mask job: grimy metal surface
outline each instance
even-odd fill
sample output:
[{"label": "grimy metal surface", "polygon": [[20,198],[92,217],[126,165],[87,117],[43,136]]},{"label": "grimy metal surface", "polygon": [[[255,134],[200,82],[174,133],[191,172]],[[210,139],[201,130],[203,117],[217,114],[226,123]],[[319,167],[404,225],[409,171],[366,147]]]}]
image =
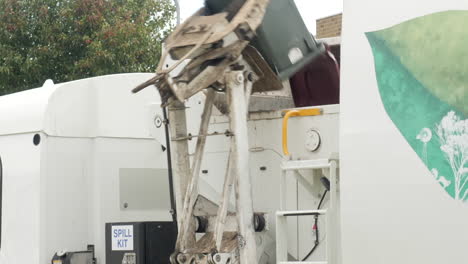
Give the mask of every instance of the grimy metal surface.
[{"label": "grimy metal surface", "polygon": [[[188,187],[190,171],[190,162],[189,155],[181,155],[178,153],[188,153],[188,140],[171,141],[171,158],[173,165],[174,193],[176,197],[177,222],[180,223],[182,220],[182,216],[181,212],[183,211],[184,197]],[[168,117],[170,125],[170,133],[171,137],[187,137],[187,122],[185,105],[180,102],[175,102],[170,106],[168,108]],[[195,235],[186,238],[188,243],[195,243]],[[179,230],[181,229],[179,224],[178,226]]]},{"label": "grimy metal surface", "polygon": [[[254,48],[245,53],[246,61],[242,57],[243,52],[253,38],[264,17],[269,0],[248,0],[238,2],[242,5],[235,15],[224,12],[212,15],[204,15],[209,11],[202,9],[178,27],[165,41],[165,51],[156,70],[156,76],[133,90],[137,92],[151,85],[156,85],[160,93],[163,106],[169,106],[169,119],[173,144],[174,176],[178,215],[179,231],[175,251],[171,258],[172,264],[191,263],[234,263],[249,264],[257,262],[257,258],[251,183],[248,164],[249,154],[247,136],[247,115],[250,96],[255,91],[279,90],[281,83]],[[231,146],[231,152],[225,180],[225,186],[213,227],[209,228],[212,232],[205,234],[202,239],[196,241],[195,234],[194,208],[199,197],[198,184],[212,108],[215,100],[215,90],[219,93],[225,93],[225,108],[229,111]],[[183,101],[206,89],[206,100],[201,120],[193,162],[190,167],[185,107]],[[237,232],[232,233],[226,232],[227,207],[233,183],[235,185],[237,210],[235,216],[237,220]],[[168,55],[177,62],[170,66],[165,64]],[[254,86],[255,81],[262,80],[261,85]],[[189,58],[188,64],[181,64]]]},{"label": "grimy metal surface", "polygon": [[[190,227],[193,226],[193,217],[192,217],[194,208],[198,195],[198,185],[200,172],[200,168],[203,157],[206,140],[205,136],[199,136],[197,140],[195,155],[193,160],[193,164],[191,168],[191,176],[189,179],[189,184],[185,196],[183,205],[182,216],[179,223],[180,227],[176,246],[176,250],[183,251],[189,247],[191,243],[189,243],[189,237],[194,236],[194,230],[190,231]],[[199,130],[199,135],[205,135],[208,131],[209,122],[213,106],[214,90],[210,89],[207,93],[207,96],[201,120],[201,124]],[[172,120],[176,122],[178,120]]]},{"label": "grimy metal surface", "polygon": [[230,111],[229,115],[230,119],[230,128],[234,135],[232,138],[231,160],[230,173],[234,174],[235,183],[237,215],[239,230],[238,242],[240,257],[240,263],[251,263],[257,260],[255,239],[253,203],[252,196],[252,189],[249,168],[249,151],[247,127],[247,104],[245,94],[243,73],[239,71],[234,71],[227,74],[227,95],[229,102]]},{"label": "grimy metal surface", "polygon": [[[202,9],[176,28],[174,32],[165,41],[165,50],[156,69],[156,76],[136,87],[132,92],[138,92],[151,85],[156,85],[161,95],[164,106],[175,100],[184,101],[198,92],[214,84],[219,80],[223,80],[222,76],[229,66],[237,62],[242,53],[254,36],[264,17],[269,0],[247,0],[242,7],[231,21],[226,20],[226,13],[221,13],[210,16],[202,16],[206,10]],[[277,81],[270,85],[263,86],[273,89],[280,89],[278,78],[270,78],[275,75],[266,67],[264,62],[260,63],[261,59],[250,59],[250,62],[256,61],[255,65],[251,65],[255,72],[267,82],[269,79]],[[180,66],[185,59],[192,59],[175,77],[171,76],[172,72]],[[163,70],[168,55],[177,60],[175,64]],[[259,53],[251,51],[245,54],[249,58]]]},{"label": "grimy metal surface", "polygon": [[229,200],[231,196],[231,191],[233,187],[234,179],[234,174],[230,173],[231,161],[231,155],[232,151],[230,149],[226,171],[225,179],[223,187],[222,199],[219,205],[217,215],[215,226],[214,235],[215,244],[218,251],[221,249],[221,244],[223,236],[224,228],[225,228],[228,209],[229,204]]},{"label": "grimy metal surface", "polygon": [[[249,154],[247,136],[247,107],[250,96],[245,91],[250,91],[252,84],[244,76],[244,71],[229,71],[224,74],[228,101],[231,137],[231,150],[225,180],[223,193],[214,223],[214,227],[207,228],[215,232],[206,233],[198,242],[193,239],[195,235],[195,224],[193,216],[194,208],[199,197],[197,189],[199,179],[200,167],[202,161],[208,128],[212,110],[215,92],[211,88],[206,94],[206,100],[201,120],[195,153],[191,168],[187,169],[183,160],[180,156],[189,157],[188,151],[175,153],[178,158],[178,164],[183,166],[176,171],[184,174],[178,179],[188,183],[183,201],[183,206],[179,220],[179,233],[176,246],[176,251],[172,258],[173,263],[212,263],[214,257],[211,252],[217,252],[224,255],[216,255],[217,259],[228,261],[232,263],[255,263],[257,259],[252,193],[248,162]],[[225,227],[227,216],[227,210],[232,184],[235,184],[237,210],[236,215],[238,232],[226,232]],[[176,139],[176,145],[187,140]],[[180,120],[169,120],[172,124],[180,122]],[[182,111],[183,108],[176,108],[175,111]],[[208,222],[212,224],[213,220]]]}]

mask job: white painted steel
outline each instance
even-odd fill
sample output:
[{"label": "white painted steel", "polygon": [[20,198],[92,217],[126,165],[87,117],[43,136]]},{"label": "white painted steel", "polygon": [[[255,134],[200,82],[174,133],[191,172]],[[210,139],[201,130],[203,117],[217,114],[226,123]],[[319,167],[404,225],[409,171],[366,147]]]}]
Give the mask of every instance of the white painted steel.
[{"label": "white painted steel", "polygon": [[[121,74],[94,78],[55,85],[51,88],[41,88],[16,94],[0,97],[0,155],[3,161],[4,177],[2,242],[0,264],[35,264],[48,263],[54,252],[61,249],[82,250],[88,244],[95,244],[99,263],[105,263],[105,249],[104,224],[109,222],[172,220],[167,207],[154,210],[124,210],[120,204],[119,169],[166,169],[166,154],[160,147],[166,143],[163,129],[155,126],[154,120],[157,115],[162,116],[157,91],[147,89],[136,95],[130,95],[130,89],[154,75],[152,74]],[[268,221],[271,228],[276,224],[275,213],[280,207],[279,191],[282,156],[281,151],[281,112],[250,113],[247,125],[249,156],[254,211],[264,212],[272,216]],[[303,159],[314,159],[327,158],[330,152],[337,152],[337,141],[334,135],[337,127],[338,106],[324,106],[324,116],[290,119],[290,149]],[[200,175],[199,192],[212,201],[220,200],[228,156],[230,137],[216,136],[208,139],[201,168],[207,172]],[[290,252],[298,252],[302,255],[309,249],[312,237],[306,232],[296,233],[297,229],[307,230],[311,227],[308,219],[301,222],[288,223],[286,233],[290,240]],[[286,183],[284,195],[288,196],[287,207],[297,211],[301,205],[318,203],[319,197],[310,195],[297,186],[295,177],[283,177]],[[205,96],[200,93],[186,102],[187,133],[197,134]],[[263,254],[257,257],[266,263],[276,263],[275,249],[276,231],[272,228],[261,236]],[[316,153],[307,153],[301,135],[311,128],[320,130],[324,143]],[[228,119],[213,108],[209,134],[215,131],[222,132],[228,130]],[[301,172],[313,188],[317,188],[316,175]],[[32,144],[32,138],[35,133],[40,133],[43,142],[37,147]],[[195,140],[187,142],[190,161],[195,150]],[[234,194],[228,202],[228,211],[235,211]],[[322,257],[324,253],[320,247],[317,252],[317,257]],[[169,197],[166,202],[169,207]]]},{"label": "white painted steel", "polygon": [[[197,135],[200,135],[197,139],[196,148],[192,164],[188,171],[185,171],[185,177],[189,176],[186,192],[183,198],[183,207],[182,211],[178,211],[182,214],[178,221],[180,227],[176,245],[176,249],[181,252],[193,245],[195,241],[195,231],[193,228],[193,212],[194,206],[198,197],[198,190],[199,178],[204,152],[207,137],[201,136],[207,134],[208,130],[213,106],[214,95],[214,90],[210,90],[207,94],[203,112],[201,118],[201,124]],[[188,150],[183,152],[179,151],[173,154],[177,156],[183,156],[182,159],[186,159],[189,155]],[[171,122],[174,126],[175,124],[182,121],[187,122],[184,120],[171,119]],[[180,170],[186,169],[185,164],[184,167],[180,168]],[[176,158],[180,159],[182,158],[178,157]]]},{"label": "white painted steel", "polygon": [[341,254],[339,245],[341,241],[337,241],[337,235],[340,231],[340,222],[338,218],[338,194],[338,190],[337,186],[339,183],[337,177],[337,163],[335,160],[331,160],[330,163],[329,173],[330,189],[329,193],[330,199],[328,207],[327,222],[326,226],[327,234],[326,243],[327,261],[332,264],[338,263],[338,256]]},{"label": "white painted steel", "polygon": [[[334,160],[322,159],[318,160],[285,161],[282,165],[281,184],[285,184],[285,180],[288,171],[292,171],[296,176],[299,170],[327,169],[330,182],[330,201],[326,210],[300,210],[286,211],[285,204],[285,187],[280,185],[281,205],[281,211],[276,211],[276,225],[277,239],[276,250],[277,262],[282,263],[287,263],[288,253],[287,217],[297,217],[315,214],[326,215],[326,257],[327,261],[324,263],[338,263],[340,253],[338,252],[339,246],[339,242],[336,237],[340,229],[337,211],[339,210],[337,198],[338,190],[337,186],[338,182],[337,175],[337,162]],[[306,188],[310,193],[313,189],[306,181],[297,179],[298,181],[306,184]],[[306,262],[298,261],[294,263],[304,263]],[[298,177],[303,178],[300,175]]]},{"label": "white painted steel", "polygon": [[276,261],[280,263],[288,260],[288,234],[286,226],[287,226],[287,218],[281,215],[276,215]]},{"label": "white painted steel", "polygon": [[[182,222],[182,214],[185,200],[184,199],[189,184],[190,166],[190,160],[189,155],[179,155],[179,153],[189,153],[189,144],[187,140],[179,140],[171,143],[171,158],[173,166],[173,175],[175,199],[176,203],[177,221]],[[168,107],[168,119],[170,123],[170,134],[172,138],[186,137],[188,133],[187,130],[187,119],[186,108],[183,103],[176,103]],[[182,226],[178,225],[178,229],[180,230]]]},{"label": "white painted steel", "polygon": [[[103,76],[38,88],[0,97],[0,135],[24,133],[41,131],[50,136],[73,137],[106,137],[129,138],[152,138],[148,121],[148,106],[152,103],[159,103],[159,95],[149,89],[135,95],[130,94],[126,87],[132,87],[141,80],[150,76],[152,74],[140,73],[120,74]],[[157,113],[162,114],[161,109],[157,109]]]},{"label": "white painted steel", "polygon": [[281,171],[280,182],[280,210],[285,210],[287,207],[286,203],[287,199],[286,198],[287,196],[287,192],[286,187],[287,189],[287,183],[286,179],[287,171],[283,170]]},{"label": "white painted steel", "polygon": [[283,262],[279,262],[279,264],[328,264],[328,262],[324,261],[306,261],[302,262],[296,261],[281,261]]},{"label": "white painted steel", "polygon": [[253,203],[252,186],[249,163],[249,141],[247,123],[247,117],[248,111],[246,99],[243,72],[239,71],[233,71],[226,74],[227,96],[228,100],[230,124],[230,129],[233,134],[231,138],[232,146],[230,169],[234,176],[236,195],[236,215],[238,220],[239,234],[239,259],[241,264],[247,264],[257,260],[256,238],[254,228],[254,214]]},{"label": "white painted steel", "polygon": [[40,247],[41,235],[40,221],[42,214],[40,209],[41,207],[41,177],[40,173],[41,165],[41,149],[32,144],[33,133],[26,133],[17,135],[3,136],[0,137],[0,156],[2,160],[3,169],[2,174],[3,187],[2,208],[2,233],[1,235],[2,243],[0,251],[0,263],[4,264],[13,263],[25,264],[30,263],[38,264],[41,253]]},{"label": "white painted steel", "polygon": [[309,192],[309,194],[313,195],[315,191],[315,190],[314,186],[310,183],[309,182],[298,170],[294,170],[292,173],[297,181],[303,187]]},{"label": "white painted steel", "polygon": [[234,183],[234,176],[230,170],[231,156],[230,158],[231,152],[228,157],[228,162],[224,180],[222,195],[217,213],[216,222],[214,232],[214,237],[217,250],[220,251],[224,232],[226,224],[227,218],[227,214],[232,191]]},{"label": "white painted steel", "polygon": [[[344,3],[341,90],[340,160],[342,215],[343,264],[368,263],[390,264],[397,263],[405,264],[416,263],[434,264],[447,263],[463,263],[467,261],[466,245],[468,245],[468,204],[455,201],[441,188],[428,168],[406,141],[385,111],[379,92],[374,64],[373,54],[365,33],[381,30],[418,17],[448,10],[468,10],[468,1],[451,0],[437,1],[411,1],[403,0],[385,1],[353,0]],[[414,32],[422,37],[414,42],[415,52],[420,52],[417,47],[419,41],[425,41],[426,35],[421,32]],[[453,30],[460,30],[466,33],[466,23],[454,26]],[[435,30],[427,34],[437,34]],[[429,55],[427,63],[432,63]],[[453,61],[455,66],[460,62]]]},{"label": "white painted steel", "polygon": [[49,86],[42,88],[38,88],[0,97],[0,119],[2,122],[0,126],[0,135],[4,135],[35,132],[43,130],[44,126],[44,114],[48,105],[48,101],[51,94],[61,85],[57,85],[53,86]]},{"label": "white painted steel", "polygon": [[279,262],[279,264],[328,264],[328,262],[324,261],[306,261],[302,262],[296,261],[287,261],[285,262]]},{"label": "white painted steel", "polygon": [[329,168],[330,164],[328,160],[326,159],[323,159],[319,160],[301,160],[287,161],[283,162],[282,167],[282,169],[286,171],[290,171],[304,169],[322,169]]},{"label": "white painted steel", "polygon": [[[108,222],[170,220],[169,207],[148,210],[122,210],[120,206],[119,189],[119,169],[124,168],[159,169],[167,168],[166,158],[159,142],[153,139],[150,133],[151,119],[147,106],[158,102],[158,96],[150,91],[131,97],[130,89],[152,74],[122,74],[94,78],[40,88],[0,97],[0,154],[3,164],[2,244],[0,251],[0,264],[31,264],[48,263],[55,252],[64,249],[75,251],[85,249],[87,244],[94,244],[99,262],[105,262],[104,224]],[[35,146],[32,139],[35,134],[39,134],[41,138],[40,144]],[[161,204],[169,205],[169,199]]]}]

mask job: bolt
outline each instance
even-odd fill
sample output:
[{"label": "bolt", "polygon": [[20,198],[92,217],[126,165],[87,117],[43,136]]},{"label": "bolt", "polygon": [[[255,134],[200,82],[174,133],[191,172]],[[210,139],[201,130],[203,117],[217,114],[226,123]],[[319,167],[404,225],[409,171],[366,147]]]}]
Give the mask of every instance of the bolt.
[{"label": "bolt", "polygon": [[218,262],[222,261],[221,260],[221,257],[218,253],[215,257],[215,261]]},{"label": "bolt", "polygon": [[187,261],[187,259],[185,255],[180,254],[178,257],[179,262],[182,262],[183,263]]},{"label": "bolt", "polygon": [[246,240],[242,237],[244,236],[239,235],[238,238],[238,246],[241,250],[242,249],[246,246]]},{"label": "bolt", "polygon": [[128,208],[128,203],[126,201],[123,205],[124,208]]},{"label": "bolt", "polygon": [[158,129],[159,128],[162,126],[163,122],[162,118],[158,115],[157,115],[154,120],[155,125]]},{"label": "bolt", "polygon": [[227,60],[233,62],[237,60],[237,57],[231,54],[227,54],[229,55],[226,55],[226,59],[229,59]]},{"label": "bolt", "polygon": [[253,7],[250,11],[249,14],[249,16],[251,16],[252,17],[256,15],[256,14],[259,10],[258,11],[258,6]]},{"label": "bolt", "polygon": [[247,79],[251,82],[255,81],[254,80],[254,74],[251,72],[249,72],[247,76]]},{"label": "bolt", "polygon": [[244,82],[244,78],[243,74],[237,74],[236,79],[237,83],[240,84]]}]

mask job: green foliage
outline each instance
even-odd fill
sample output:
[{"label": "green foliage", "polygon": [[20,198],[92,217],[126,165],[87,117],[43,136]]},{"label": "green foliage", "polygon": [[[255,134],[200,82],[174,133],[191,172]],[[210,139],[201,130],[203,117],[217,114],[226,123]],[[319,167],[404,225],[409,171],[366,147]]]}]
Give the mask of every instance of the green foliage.
[{"label": "green foliage", "polygon": [[113,73],[154,71],[160,57],[162,41],[174,26],[174,9],[171,0],[0,0],[0,95],[41,86],[46,79],[52,79],[56,83]]}]

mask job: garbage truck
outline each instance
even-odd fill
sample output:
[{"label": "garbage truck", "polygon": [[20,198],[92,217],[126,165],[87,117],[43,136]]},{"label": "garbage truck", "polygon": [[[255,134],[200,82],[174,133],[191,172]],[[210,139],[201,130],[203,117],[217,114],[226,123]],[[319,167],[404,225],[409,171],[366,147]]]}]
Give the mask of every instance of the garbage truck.
[{"label": "garbage truck", "polygon": [[344,3],[342,45],[339,64],[326,41],[314,38],[307,30],[292,0],[207,0],[204,7],[177,27],[165,41],[161,59],[155,73],[134,73],[110,75],[57,84],[48,79],[42,87],[0,97],[0,263],[111,264],[331,263],[463,263],[465,258],[468,187],[468,150],[466,30],[468,4],[456,0],[438,1],[373,1],[357,0]]}]

